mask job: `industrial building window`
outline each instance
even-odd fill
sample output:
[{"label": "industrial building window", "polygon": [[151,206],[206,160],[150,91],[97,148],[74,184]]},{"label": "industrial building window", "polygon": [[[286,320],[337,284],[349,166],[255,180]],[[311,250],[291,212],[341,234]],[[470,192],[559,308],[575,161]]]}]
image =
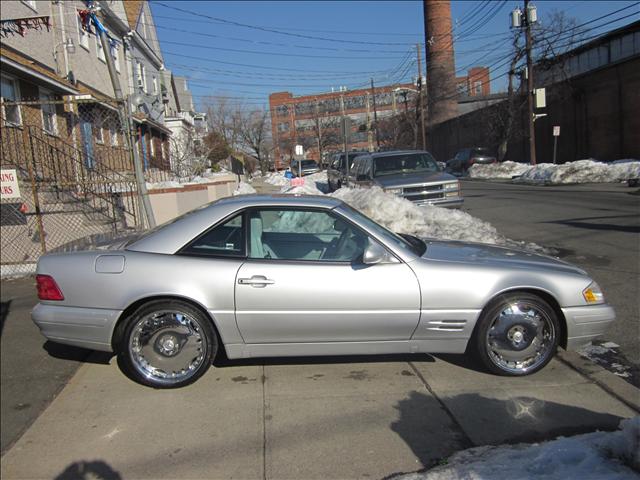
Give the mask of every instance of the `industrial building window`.
[{"label": "industrial building window", "polygon": [[474,91],[476,95],[481,95],[482,93],[482,82],[480,81],[475,81],[474,84]]},{"label": "industrial building window", "polygon": [[21,118],[21,113],[19,105],[8,105],[4,102],[14,102],[19,100],[19,89],[17,80],[13,78],[2,76],[1,79],[1,91],[0,95],[2,102],[2,109],[1,113],[4,125],[19,125],[22,123]]},{"label": "industrial building window", "polygon": [[39,95],[41,103],[41,108],[43,129],[48,133],[53,135],[57,135],[57,128],[56,105],[52,103],[55,99],[53,95],[47,90],[40,88]]}]

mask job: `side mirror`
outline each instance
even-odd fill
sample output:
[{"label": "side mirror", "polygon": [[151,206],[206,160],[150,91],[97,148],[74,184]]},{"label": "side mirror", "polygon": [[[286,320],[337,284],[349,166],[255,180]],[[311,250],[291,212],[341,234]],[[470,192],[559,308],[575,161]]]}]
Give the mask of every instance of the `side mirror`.
[{"label": "side mirror", "polygon": [[398,260],[387,252],[387,250],[377,243],[369,239],[367,246],[363,254],[363,263],[367,265],[371,265],[385,263],[397,263]]}]

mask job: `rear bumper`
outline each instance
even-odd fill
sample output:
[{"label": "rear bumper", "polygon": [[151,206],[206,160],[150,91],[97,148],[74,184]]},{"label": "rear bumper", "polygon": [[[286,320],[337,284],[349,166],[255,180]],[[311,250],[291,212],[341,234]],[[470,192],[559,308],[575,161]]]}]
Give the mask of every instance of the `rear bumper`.
[{"label": "rear bumper", "polygon": [[112,352],[111,341],[116,322],[122,312],[117,310],[96,309],[44,304],[40,303],[35,306],[31,314],[33,320],[43,335],[50,341],[89,349]]},{"label": "rear bumper", "polygon": [[562,308],[567,324],[567,349],[576,349],[588,343],[592,340],[600,336],[605,332],[607,327],[615,320],[615,311],[610,305],[600,305]]}]

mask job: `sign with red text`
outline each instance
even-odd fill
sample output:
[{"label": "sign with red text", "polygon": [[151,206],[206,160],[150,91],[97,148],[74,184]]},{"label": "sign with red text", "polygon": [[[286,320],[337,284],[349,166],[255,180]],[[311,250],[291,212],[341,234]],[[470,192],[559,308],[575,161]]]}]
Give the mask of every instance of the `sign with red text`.
[{"label": "sign with red text", "polygon": [[20,198],[20,193],[17,174],[15,169],[2,169],[0,172],[0,181],[1,198],[4,199]]}]

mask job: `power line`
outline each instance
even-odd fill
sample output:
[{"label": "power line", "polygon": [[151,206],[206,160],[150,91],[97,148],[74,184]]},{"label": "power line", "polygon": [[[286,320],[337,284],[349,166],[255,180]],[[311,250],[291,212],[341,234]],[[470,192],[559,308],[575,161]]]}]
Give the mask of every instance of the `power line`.
[{"label": "power line", "polygon": [[287,36],[338,43],[387,46],[407,46],[408,42],[377,42],[367,41],[347,40],[299,34],[293,33],[272,28],[246,24],[213,16],[174,6],[168,5],[162,2],[154,0],[152,3],[176,11],[199,17],[207,18],[218,23],[222,23],[250,29],[273,33]]}]

